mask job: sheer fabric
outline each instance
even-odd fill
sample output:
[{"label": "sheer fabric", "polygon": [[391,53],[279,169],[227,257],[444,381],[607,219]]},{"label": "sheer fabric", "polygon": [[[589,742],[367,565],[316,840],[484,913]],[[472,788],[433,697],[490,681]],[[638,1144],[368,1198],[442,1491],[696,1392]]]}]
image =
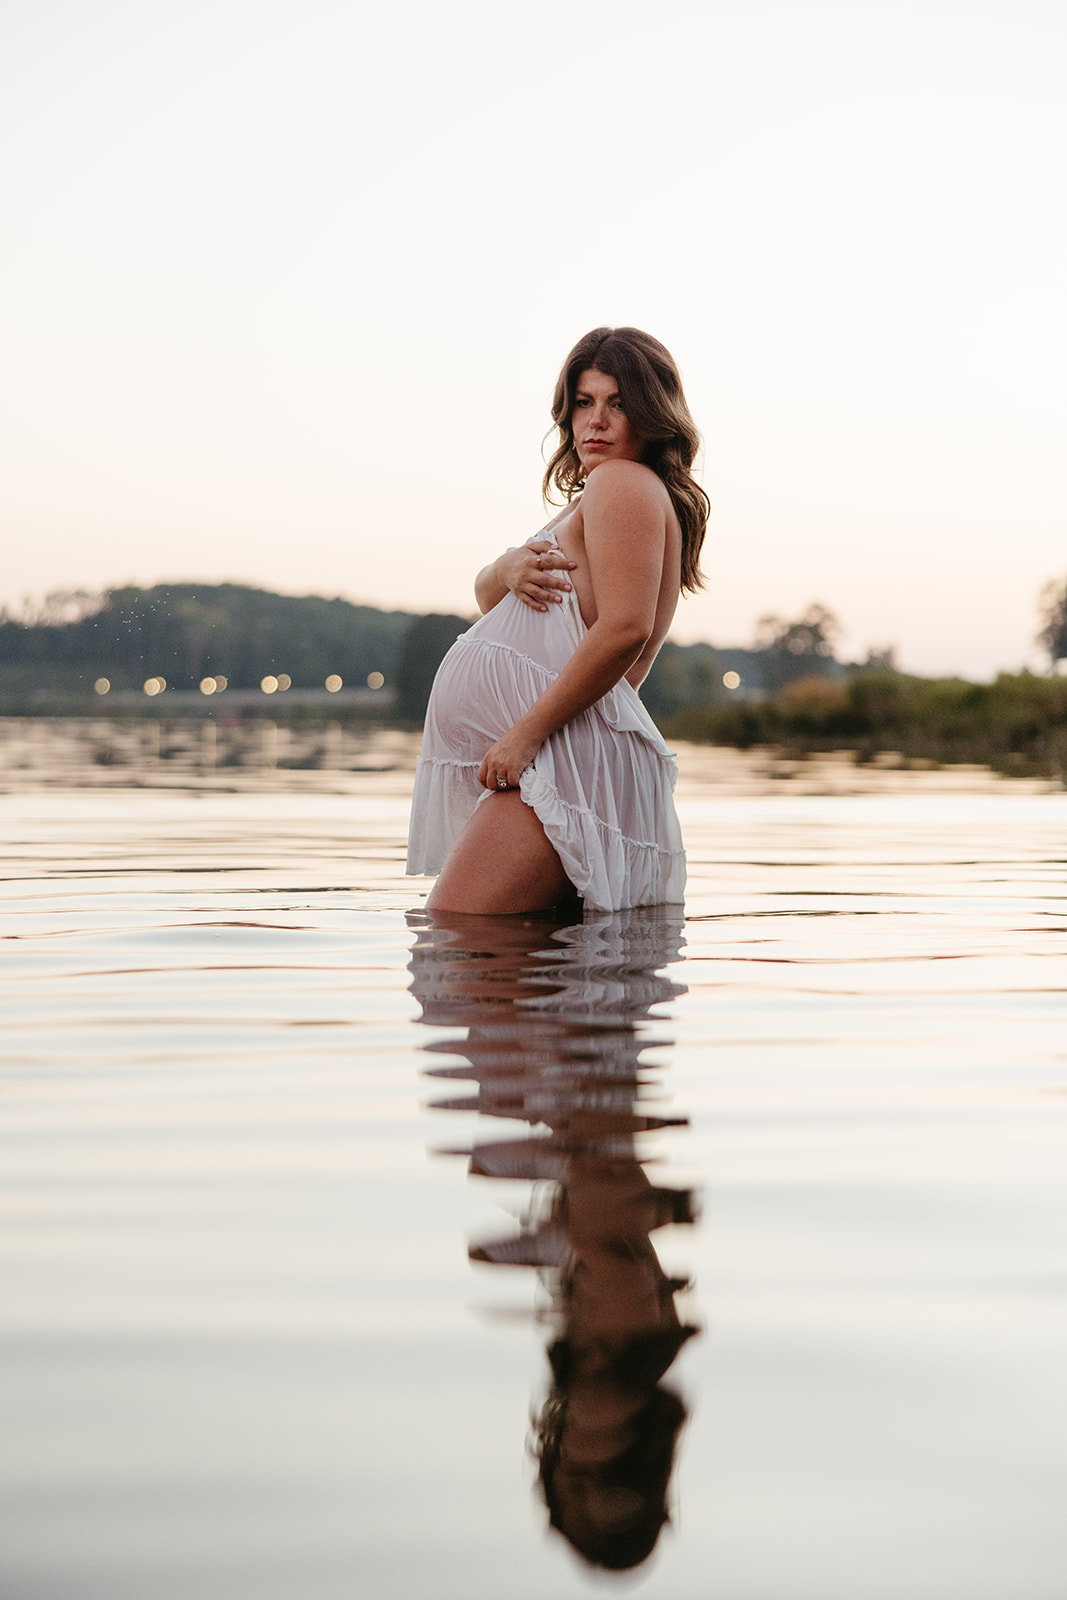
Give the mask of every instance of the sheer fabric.
[{"label": "sheer fabric", "polygon": [[[536,812],[572,883],[589,907],[605,911],[683,900],[686,861],[672,795],[677,773],[675,760],[634,690],[624,679],[599,701],[548,738],[520,782],[521,798]],[[475,806],[493,798],[476,780],[486,752],[529,708],[568,662],[586,631],[573,590],[542,614],[509,594],[456,641],[439,667],[430,699],[413,795],[407,867],[408,874],[437,874]]]}]

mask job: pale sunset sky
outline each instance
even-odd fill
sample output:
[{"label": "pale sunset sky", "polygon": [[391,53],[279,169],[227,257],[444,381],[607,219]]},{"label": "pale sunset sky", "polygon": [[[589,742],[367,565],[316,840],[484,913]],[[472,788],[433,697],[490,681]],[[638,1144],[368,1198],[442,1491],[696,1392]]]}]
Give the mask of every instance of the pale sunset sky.
[{"label": "pale sunset sky", "polygon": [[817,600],[839,613],[847,656],[892,642],[907,669],[981,676],[1042,661],[1033,643],[1040,586],[1067,573],[1067,186],[1067,7],[1059,0],[814,0],[592,5],[237,0],[6,0],[0,20],[0,129],[3,134],[1,604],[61,588],[226,579],[407,609],[472,611],[474,571],[542,526],[541,445],[554,378],[568,347],[593,325],[630,323],[649,329],[674,351],[706,446],[701,476],[713,502],[704,593],[681,606],[674,637],[744,645],[763,611],[793,616]]}]

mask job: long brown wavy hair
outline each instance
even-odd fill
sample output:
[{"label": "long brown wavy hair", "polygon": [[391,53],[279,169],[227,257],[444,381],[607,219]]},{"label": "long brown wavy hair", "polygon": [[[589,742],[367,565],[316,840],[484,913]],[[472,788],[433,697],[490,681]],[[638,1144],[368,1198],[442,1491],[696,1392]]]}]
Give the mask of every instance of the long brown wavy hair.
[{"label": "long brown wavy hair", "polygon": [[701,441],[688,407],[676,364],[667,349],[655,338],[634,327],[600,327],[586,334],[569,353],[559,375],[553,397],[552,416],[561,441],[548,462],[542,489],[547,502],[555,486],[568,502],[584,487],[585,477],[576,449],[572,421],[578,381],[582,372],[591,368],[615,380],[625,415],[632,428],[647,440],[642,459],[662,480],[672,500],[682,531],[681,588],[692,593],[702,586],[699,558],[710,508],[708,497],[692,475],[691,468]]}]

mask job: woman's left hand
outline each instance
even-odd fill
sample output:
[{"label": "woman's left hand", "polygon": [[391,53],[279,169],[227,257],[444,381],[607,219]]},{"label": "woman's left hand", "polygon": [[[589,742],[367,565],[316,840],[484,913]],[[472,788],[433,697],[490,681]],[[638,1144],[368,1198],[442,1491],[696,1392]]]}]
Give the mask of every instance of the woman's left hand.
[{"label": "woman's left hand", "polygon": [[478,777],[481,784],[491,790],[517,789],[522,772],[532,764],[540,747],[540,742],[523,735],[513,728],[492,746],[482,762]]}]

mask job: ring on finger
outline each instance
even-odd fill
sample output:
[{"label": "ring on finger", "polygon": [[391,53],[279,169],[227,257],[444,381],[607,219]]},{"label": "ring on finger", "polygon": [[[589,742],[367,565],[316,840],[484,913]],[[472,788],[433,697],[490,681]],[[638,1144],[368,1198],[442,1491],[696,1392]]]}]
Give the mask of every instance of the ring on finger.
[{"label": "ring on finger", "polygon": [[497,786],[499,790],[506,790],[509,786],[508,781],[506,777],[498,777],[497,782]]}]

